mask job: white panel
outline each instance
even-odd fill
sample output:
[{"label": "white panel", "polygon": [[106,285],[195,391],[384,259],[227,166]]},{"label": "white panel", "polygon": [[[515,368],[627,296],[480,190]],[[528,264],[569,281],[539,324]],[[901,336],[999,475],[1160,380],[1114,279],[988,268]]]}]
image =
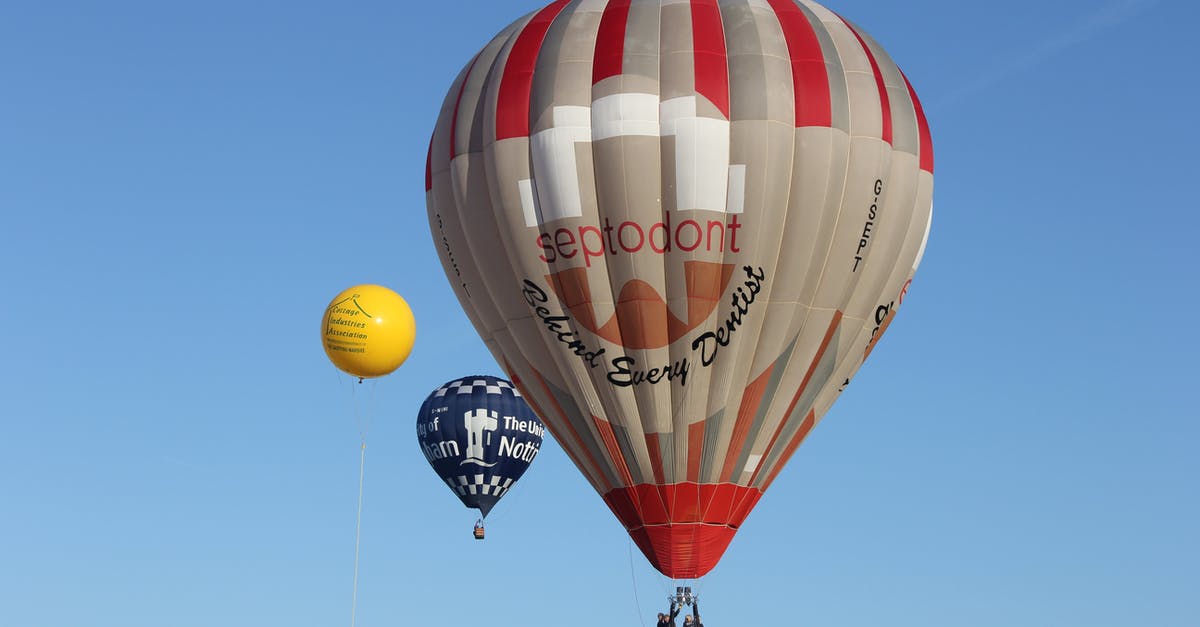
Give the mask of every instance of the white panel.
[{"label": "white panel", "polygon": [[730,144],[729,121],[695,117],[676,120],[675,145],[677,208],[681,210],[696,210],[725,211],[729,178],[729,164]]},{"label": "white panel", "polygon": [[577,5],[575,11],[578,12],[582,11],[591,12],[600,12],[604,10],[608,4],[608,0],[580,0]]},{"label": "white panel", "polygon": [[577,217],[582,215],[582,203],[575,152],[579,129],[570,127],[554,127],[534,134],[529,141],[538,201],[538,214],[543,224],[566,217]]},{"label": "white panel", "polygon": [[758,467],[763,456],[760,454],[753,454],[748,456],[747,463],[742,473],[753,473]]},{"label": "white panel", "polygon": [[833,23],[842,24],[841,20],[831,11],[825,7],[815,2],[808,0],[801,0],[802,4],[816,15],[819,20],[824,23]]},{"label": "white panel", "polygon": [[677,122],[682,119],[694,119],[696,115],[696,96],[688,96],[671,99],[661,102],[659,113],[661,119],[663,136],[677,135]]},{"label": "white panel", "polygon": [[526,226],[531,227],[539,226],[537,202],[533,192],[532,182],[528,179],[518,181],[518,185],[521,201],[524,219]]},{"label": "white panel", "polygon": [[553,107],[553,127],[580,127],[586,129],[590,129],[591,123],[591,109],[585,106],[567,105]]},{"label": "white panel", "polygon": [[459,192],[466,189],[465,177],[466,173],[472,164],[469,153],[462,153],[455,157],[450,163],[449,172],[453,189]]},{"label": "white panel", "polygon": [[[582,215],[582,200],[576,154],[576,144],[591,142],[591,112],[589,107],[579,106],[560,106],[553,109],[553,127],[536,133],[530,138],[530,150],[537,191],[536,215],[542,224],[569,217],[578,217]],[[523,198],[522,203],[527,226],[533,226],[539,222],[530,224],[527,206]]]},{"label": "white panel", "polygon": [[[874,72],[871,65],[871,61],[857,35],[842,19],[823,7],[818,8],[814,7],[812,9],[825,25],[828,33],[833,40],[844,71],[847,75],[862,73],[868,75],[874,82]],[[854,95],[850,95],[853,104]]]},{"label": "white panel", "polygon": [[915,271],[919,265],[924,255],[931,227],[933,211],[932,205],[930,206],[930,212],[920,246],[912,265],[912,270]]},{"label": "white panel", "polygon": [[659,117],[659,96],[654,94],[633,93],[606,96],[593,101],[591,111],[591,136],[593,141],[622,136],[658,136],[660,132]]},{"label": "white panel", "polygon": [[727,208],[727,213],[741,214],[744,210],[745,193],[746,165],[742,164],[734,164],[729,166],[729,174]]},{"label": "white panel", "polygon": [[740,213],[744,197],[744,166],[740,166],[741,172],[735,174],[729,165],[730,143],[728,121],[696,116],[696,96],[688,96],[662,101],[660,111],[662,136],[675,136],[676,192],[676,205],[679,210],[691,210],[698,209],[725,212],[731,180],[736,176],[740,176],[741,189],[736,204]]}]

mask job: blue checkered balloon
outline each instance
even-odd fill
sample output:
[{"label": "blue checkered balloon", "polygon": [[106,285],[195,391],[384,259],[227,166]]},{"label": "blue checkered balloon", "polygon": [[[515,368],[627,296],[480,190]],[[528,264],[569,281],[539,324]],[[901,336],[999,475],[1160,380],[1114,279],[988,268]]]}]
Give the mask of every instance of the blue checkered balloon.
[{"label": "blue checkered balloon", "polygon": [[422,452],[433,468],[468,508],[478,508],[484,517],[523,474],[541,449],[544,428],[540,420],[511,383],[496,377],[481,375],[458,379],[447,383],[430,394],[419,411],[416,426],[418,441]]}]

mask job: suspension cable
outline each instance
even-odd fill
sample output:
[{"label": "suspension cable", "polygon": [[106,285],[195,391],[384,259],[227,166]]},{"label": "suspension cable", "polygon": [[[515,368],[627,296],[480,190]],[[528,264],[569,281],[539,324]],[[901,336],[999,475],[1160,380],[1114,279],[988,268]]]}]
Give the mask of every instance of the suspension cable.
[{"label": "suspension cable", "polygon": [[365,412],[361,408],[357,391],[362,382],[361,377],[357,383],[351,382],[351,395],[353,400],[354,418],[360,433],[360,462],[357,501],[355,533],[353,579],[352,588],[352,601],[350,627],[355,627],[356,623],[358,580],[359,574],[362,518],[364,487],[366,436],[373,410],[375,390],[374,380],[370,388],[370,394]]},{"label": "suspension cable", "polygon": [[631,539],[628,543],[632,585],[639,622],[644,627],[645,626],[642,609],[640,605],[640,600],[638,596],[636,578],[634,568],[634,558],[632,548],[633,544]]},{"label": "suspension cable", "polygon": [[357,602],[357,592],[359,568],[362,511],[363,497],[363,485],[365,462],[365,449],[366,447],[365,436],[361,443],[360,452],[360,466],[358,496],[356,522],[354,556],[354,568],[352,594],[351,627],[355,627]]}]

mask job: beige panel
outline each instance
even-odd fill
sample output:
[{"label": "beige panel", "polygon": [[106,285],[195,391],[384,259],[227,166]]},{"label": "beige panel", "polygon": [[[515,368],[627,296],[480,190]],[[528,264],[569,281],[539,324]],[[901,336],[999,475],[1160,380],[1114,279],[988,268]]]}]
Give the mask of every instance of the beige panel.
[{"label": "beige panel", "polygon": [[844,307],[845,315],[866,319],[884,296],[885,287],[897,263],[900,252],[912,220],[917,190],[917,180],[915,175],[919,170],[915,155],[893,152],[890,171],[879,187],[882,191],[877,201],[873,201],[870,206],[875,208],[863,223],[863,238],[870,240],[868,246],[858,254],[863,257],[857,272],[858,279],[851,297]]},{"label": "beige panel", "polygon": [[[767,448],[785,426],[784,422],[789,415],[788,410],[809,373],[820,365],[819,352],[831,323],[837,314],[833,310],[808,310],[806,317],[807,321],[797,340],[795,349],[784,370],[777,393],[769,402],[769,408],[761,429],[753,440],[746,443],[752,463],[756,459],[760,465],[769,453]],[[735,482],[746,486],[761,466],[753,463],[744,467],[733,475]]]},{"label": "beige panel", "polygon": [[695,90],[691,11],[690,3],[664,3],[661,10],[661,30],[659,68],[661,85],[661,94],[664,101],[674,98],[694,95]]},{"label": "beige panel", "polygon": [[[850,166],[850,138],[840,130],[808,127],[796,130],[797,145],[793,184],[794,190],[789,206],[789,234],[796,233],[792,251],[787,252],[786,265],[790,274],[804,278],[796,287],[795,301],[810,306],[817,303],[817,290],[836,241],[835,234],[838,229],[846,186],[846,173]],[[791,225],[794,219],[798,228],[794,232]],[[783,298],[790,301],[793,296],[790,292]]]},{"label": "beige panel", "polygon": [[875,242],[874,238],[863,238],[864,225],[869,221],[870,207],[876,203],[875,194],[876,181],[886,177],[892,150],[880,140],[868,138],[852,138],[838,221],[833,234],[832,246],[825,263],[814,300],[814,306],[840,309],[844,306],[861,276],[861,263]]}]

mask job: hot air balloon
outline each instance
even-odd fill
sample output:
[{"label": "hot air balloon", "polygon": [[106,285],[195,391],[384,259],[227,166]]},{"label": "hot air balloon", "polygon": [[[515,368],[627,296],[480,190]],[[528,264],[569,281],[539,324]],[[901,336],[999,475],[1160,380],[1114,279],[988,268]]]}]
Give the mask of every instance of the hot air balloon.
[{"label": "hot air balloon", "polygon": [[883,48],[858,27],[813,1],[559,0],[509,25],[470,61],[450,87],[432,136],[425,175],[430,228],[444,269],[463,308],[489,349],[652,564],[670,578],[698,578],[712,569],[755,504],[868,356],[900,307],[925,246],[931,218],[933,154],[929,128],[914,90]]},{"label": "hot air balloon", "polygon": [[447,382],[429,395],[419,410],[416,423],[417,438],[421,451],[436,473],[468,508],[478,509],[482,515],[474,530],[476,539],[483,539],[483,519],[523,474],[540,451],[544,430],[542,423],[510,381],[491,376],[478,375]]},{"label": "hot air balloon", "polygon": [[339,369],[360,379],[384,376],[396,370],[410,355],[415,339],[415,319],[406,301],[392,290],[378,285],[365,284],[352,287],[339,293],[327,307],[322,320],[322,343],[328,359]]}]

